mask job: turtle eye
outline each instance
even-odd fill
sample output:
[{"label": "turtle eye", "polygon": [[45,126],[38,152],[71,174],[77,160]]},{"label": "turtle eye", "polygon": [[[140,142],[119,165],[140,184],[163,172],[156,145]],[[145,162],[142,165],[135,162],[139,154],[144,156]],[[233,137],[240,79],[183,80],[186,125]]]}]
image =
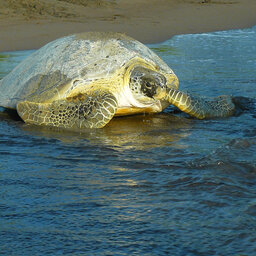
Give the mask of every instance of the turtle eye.
[{"label": "turtle eye", "polygon": [[156,92],[156,84],[153,78],[151,77],[146,77],[146,76],[141,79],[141,89],[144,95],[148,96],[148,97],[152,98],[153,96]]},{"label": "turtle eye", "polygon": [[151,82],[150,81],[146,81],[145,83],[145,87],[148,89],[152,89],[152,85],[153,86]]}]

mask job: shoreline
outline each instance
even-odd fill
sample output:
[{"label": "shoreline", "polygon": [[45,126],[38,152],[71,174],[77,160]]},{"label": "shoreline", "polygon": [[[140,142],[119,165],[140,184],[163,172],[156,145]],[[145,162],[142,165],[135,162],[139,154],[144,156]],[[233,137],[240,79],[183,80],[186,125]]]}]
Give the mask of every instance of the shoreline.
[{"label": "shoreline", "polygon": [[[235,29],[249,28],[256,25],[256,0],[207,0],[211,3],[201,3],[204,1],[194,0],[130,0],[128,4],[126,0],[118,0],[114,2],[103,0],[95,3],[91,2],[86,6],[71,3],[72,1],[35,1],[35,5],[26,5],[20,0],[22,6],[18,9],[13,10],[5,0],[0,0],[0,5],[5,3],[5,8],[0,13],[0,52],[11,51],[36,49],[53,40],[60,37],[71,34],[88,31],[109,31],[122,32],[144,43],[155,43],[165,41],[175,35],[200,33],[224,30]],[[106,3],[102,7],[99,3]]]}]

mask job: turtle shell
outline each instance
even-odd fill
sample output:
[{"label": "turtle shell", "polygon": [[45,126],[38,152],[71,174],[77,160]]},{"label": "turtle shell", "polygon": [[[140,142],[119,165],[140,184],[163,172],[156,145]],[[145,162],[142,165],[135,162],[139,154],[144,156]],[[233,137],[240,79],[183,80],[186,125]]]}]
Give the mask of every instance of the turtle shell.
[{"label": "turtle shell", "polygon": [[[4,107],[15,109],[18,102],[25,100],[36,102],[52,102],[55,98],[61,99],[65,98],[74,90],[78,89],[82,86],[85,87],[90,85],[93,81],[109,77],[127,64],[134,58],[138,57],[155,66],[165,74],[173,74],[173,71],[153,52],[147,47],[141,43],[121,33],[103,32],[86,32],[72,35],[61,38],[47,44],[29,56],[0,81],[0,105]],[[109,87],[112,87],[110,82]],[[113,89],[118,91],[118,88]]]}]

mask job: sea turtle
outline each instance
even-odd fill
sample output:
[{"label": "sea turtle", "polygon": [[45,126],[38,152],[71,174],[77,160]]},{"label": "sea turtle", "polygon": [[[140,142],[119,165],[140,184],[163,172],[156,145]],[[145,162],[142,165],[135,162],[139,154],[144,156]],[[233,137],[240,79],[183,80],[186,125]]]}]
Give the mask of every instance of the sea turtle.
[{"label": "sea turtle", "polygon": [[87,32],[63,37],[47,44],[32,54],[22,62],[10,73],[0,81],[0,105],[6,108],[17,109],[18,114],[26,123],[75,129],[80,128],[102,128],[115,116],[143,113],[153,113],[160,112],[172,103],[181,110],[199,119],[217,117],[223,117],[231,115],[235,108],[230,96],[222,96],[209,100],[194,96],[178,90],[178,79],[174,73],[156,54],[143,44],[121,33],[103,32]]}]

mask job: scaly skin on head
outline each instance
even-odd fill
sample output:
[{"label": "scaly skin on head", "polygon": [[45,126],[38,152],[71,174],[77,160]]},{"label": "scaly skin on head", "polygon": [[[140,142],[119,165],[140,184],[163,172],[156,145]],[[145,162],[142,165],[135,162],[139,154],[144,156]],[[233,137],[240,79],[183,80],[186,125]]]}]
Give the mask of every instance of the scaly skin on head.
[{"label": "scaly skin on head", "polygon": [[129,86],[135,98],[136,98],[141,101],[146,100],[144,101],[149,101],[150,98],[152,101],[156,98],[162,99],[166,92],[166,77],[161,74],[155,71],[139,66],[140,67],[135,67],[132,71],[130,75],[130,79]]}]

